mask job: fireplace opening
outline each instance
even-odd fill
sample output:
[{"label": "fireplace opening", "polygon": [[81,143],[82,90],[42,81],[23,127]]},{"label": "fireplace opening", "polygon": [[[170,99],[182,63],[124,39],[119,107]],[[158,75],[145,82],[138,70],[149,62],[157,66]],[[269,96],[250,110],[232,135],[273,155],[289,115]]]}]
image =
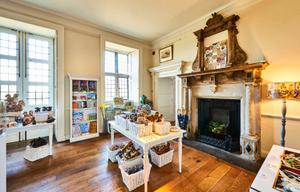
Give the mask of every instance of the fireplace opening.
[{"label": "fireplace opening", "polygon": [[201,142],[232,152],[240,152],[240,100],[222,99],[198,99],[198,130],[197,139]]}]

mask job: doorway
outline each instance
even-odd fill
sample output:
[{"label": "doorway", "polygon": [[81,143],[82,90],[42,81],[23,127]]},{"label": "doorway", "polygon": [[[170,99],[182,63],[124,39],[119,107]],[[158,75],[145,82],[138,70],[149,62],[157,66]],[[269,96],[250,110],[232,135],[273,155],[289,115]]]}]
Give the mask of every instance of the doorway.
[{"label": "doorway", "polygon": [[157,89],[157,109],[160,113],[164,115],[164,116],[167,121],[174,122],[175,120],[175,78],[173,77],[169,77],[165,78],[158,78]]}]

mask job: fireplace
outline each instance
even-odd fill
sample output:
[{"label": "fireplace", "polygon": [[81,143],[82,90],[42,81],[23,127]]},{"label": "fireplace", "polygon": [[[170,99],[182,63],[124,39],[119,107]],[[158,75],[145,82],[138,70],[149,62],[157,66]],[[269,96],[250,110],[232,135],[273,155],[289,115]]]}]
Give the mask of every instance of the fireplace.
[{"label": "fireplace", "polygon": [[197,139],[201,142],[232,152],[240,152],[240,140],[241,132],[240,134],[241,127],[240,100],[228,99],[198,99],[198,126]]}]

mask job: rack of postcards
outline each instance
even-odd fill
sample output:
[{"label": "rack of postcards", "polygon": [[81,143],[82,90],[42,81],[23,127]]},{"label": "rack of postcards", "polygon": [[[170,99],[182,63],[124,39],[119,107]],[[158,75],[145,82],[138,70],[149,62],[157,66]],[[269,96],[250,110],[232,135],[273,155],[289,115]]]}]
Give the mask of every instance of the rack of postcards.
[{"label": "rack of postcards", "polygon": [[70,81],[70,94],[71,100],[70,98],[71,104],[70,102],[71,107],[70,114],[70,142],[74,142],[91,138],[98,137],[98,105],[97,100],[98,96],[97,92],[98,78],[91,78],[83,76],[75,75],[69,75]]}]

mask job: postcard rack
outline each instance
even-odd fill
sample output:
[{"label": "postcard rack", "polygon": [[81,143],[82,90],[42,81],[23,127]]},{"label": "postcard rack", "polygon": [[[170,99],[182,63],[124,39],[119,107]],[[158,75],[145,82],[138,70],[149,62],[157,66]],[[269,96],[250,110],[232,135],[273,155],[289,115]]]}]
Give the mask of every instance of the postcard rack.
[{"label": "postcard rack", "polygon": [[98,137],[99,133],[98,118],[98,87],[98,78],[91,78],[87,76],[79,75],[73,75],[69,74],[70,86],[70,142],[74,142],[92,138]]}]

